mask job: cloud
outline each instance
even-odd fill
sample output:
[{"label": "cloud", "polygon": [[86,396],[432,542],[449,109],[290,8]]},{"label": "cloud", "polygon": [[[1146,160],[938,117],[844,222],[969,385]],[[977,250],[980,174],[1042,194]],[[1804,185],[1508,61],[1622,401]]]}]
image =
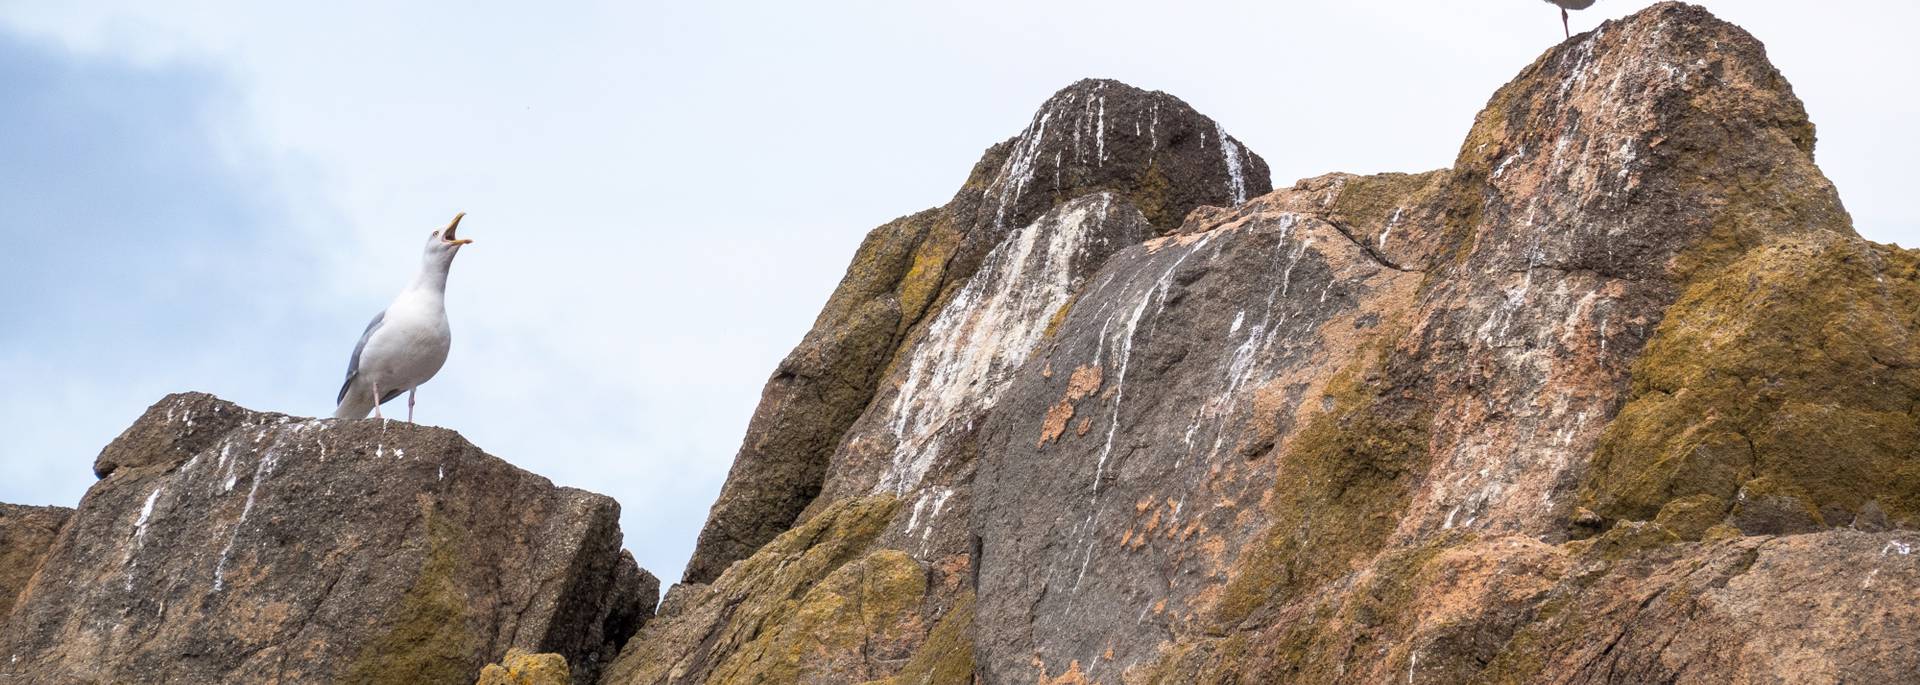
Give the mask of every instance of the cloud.
[{"label": "cloud", "polygon": [[222,128],[218,115],[237,101],[221,74],[197,67],[142,68],[77,56],[0,33],[0,127],[13,133],[0,141],[0,204],[8,209],[0,218],[0,270],[8,281],[0,291],[0,374],[8,389],[0,394],[0,465],[0,501],[72,504],[91,481],[90,458],[149,403],[168,391],[199,387],[246,395],[274,396],[290,377],[286,341],[314,333],[312,317],[293,315],[317,269],[298,241],[277,240],[288,214],[263,169],[239,163],[212,133]]}]

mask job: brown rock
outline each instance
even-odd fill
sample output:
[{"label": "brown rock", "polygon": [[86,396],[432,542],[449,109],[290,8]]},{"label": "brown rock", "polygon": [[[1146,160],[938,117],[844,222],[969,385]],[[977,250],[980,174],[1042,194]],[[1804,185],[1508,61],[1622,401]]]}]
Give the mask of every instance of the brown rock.
[{"label": "brown rock", "polygon": [[159,401],[101,455],[106,476],[88,491],[20,598],[0,640],[19,682],[470,682],[488,660],[514,647],[563,654],[586,683],[649,611],[655,586],[621,551],[617,504],[601,495],[560,487],[485,454],[451,431],[397,422],[317,420],[254,412],[203,394],[183,394]]},{"label": "brown rock", "polygon": [[9,615],[19,594],[27,587],[61,528],[73,513],[72,509],[61,507],[0,504],[0,620]]},{"label": "brown rock", "polygon": [[[1172,231],[1150,210],[1137,221],[1061,221],[1097,198],[1146,210],[1142,196],[1116,191],[1070,199],[1024,229],[952,239],[951,277],[898,322],[831,423],[781,413],[831,459],[783,486],[793,501],[812,499],[787,532],[705,584],[676,589],[674,611],[629,645],[607,682],[851,682],[1586,683],[1905,682],[1916,670],[1920,591],[1912,558],[1920,496],[1920,253],[1862,241],[1813,159],[1813,124],[1756,39],[1698,8],[1665,2],[1554,47],[1493,96],[1449,169],[1416,174],[1325,175],[1228,207],[1186,207]],[[1062,267],[1032,268],[1040,233],[1106,237]],[[913,217],[922,236],[936,235],[938,213]],[[909,300],[883,287],[867,301]]]}]

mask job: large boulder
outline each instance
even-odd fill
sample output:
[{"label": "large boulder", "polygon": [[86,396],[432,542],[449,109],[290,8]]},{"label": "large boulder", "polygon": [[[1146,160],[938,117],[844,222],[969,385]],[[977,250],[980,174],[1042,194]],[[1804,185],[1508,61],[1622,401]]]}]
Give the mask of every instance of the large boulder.
[{"label": "large boulder", "polygon": [[1178,98],[1108,80],[1082,80],[1049,97],[1018,136],[988,149],[949,204],[890,221],[869,233],[813,327],[769,379],[724,486],[701,533],[683,581],[710,583],[726,568],[793,526],[831,478],[848,472],[830,464],[856,421],[884,402],[875,397],[926,332],[929,320],[954,298],[997,247],[1059,205],[1095,193],[1110,193],[1112,201],[1142,215],[1154,233],[1175,230],[1189,211],[1203,205],[1234,206],[1271,189],[1265,161]]},{"label": "large boulder", "polygon": [[564,655],[578,682],[588,682],[651,611],[657,584],[621,550],[617,503],[604,496],[559,486],[482,452],[452,431],[398,422],[317,420],[251,411],[208,395],[191,393],[165,397],[103,451],[95,467],[103,478],[88,491],[20,598],[0,640],[19,682],[333,682],[472,683],[482,667],[514,648]]}]

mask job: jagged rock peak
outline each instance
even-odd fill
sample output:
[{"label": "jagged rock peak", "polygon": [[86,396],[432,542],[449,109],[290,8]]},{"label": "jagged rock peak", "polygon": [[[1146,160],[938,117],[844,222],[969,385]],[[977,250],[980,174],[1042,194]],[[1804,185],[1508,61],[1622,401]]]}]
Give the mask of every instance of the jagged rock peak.
[{"label": "jagged rock peak", "polygon": [[571,661],[577,682],[588,682],[651,613],[658,584],[620,549],[617,502],[601,495],[559,486],[482,452],[452,431],[398,422],[309,419],[252,411],[204,393],[171,394],[153,406],[100,455],[101,480],[91,487],[48,550],[0,634],[0,648],[18,682],[468,682],[510,648],[556,653]]},{"label": "jagged rock peak", "polygon": [[[999,230],[1026,225],[1051,205],[1100,189],[1120,190],[1161,232],[1177,226],[1191,208],[1204,205],[1233,207],[1272,189],[1266,162],[1230,135],[1222,124],[1201,114],[1178,98],[1160,91],[1146,91],[1115,80],[1084,79],[1056,92],[1037,110],[1024,130],[1007,144],[1005,158],[982,192],[992,210],[993,226]],[[1176,179],[1191,179],[1189,183],[1173,184]]]}]

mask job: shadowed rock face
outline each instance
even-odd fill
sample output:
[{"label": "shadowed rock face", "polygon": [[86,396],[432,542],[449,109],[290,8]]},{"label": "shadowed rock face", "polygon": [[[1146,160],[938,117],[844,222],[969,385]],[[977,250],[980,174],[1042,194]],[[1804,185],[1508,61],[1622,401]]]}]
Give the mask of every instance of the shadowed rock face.
[{"label": "shadowed rock face", "polygon": [[892,221],[870,232],[813,327],[770,378],[725,485],[702,532],[683,580],[703,584],[792,526],[835,471],[828,466],[856,420],[873,411],[877,389],[913,349],[934,314],[962,289],[992,250],[1056,206],[1091,193],[1107,192],[1142,215],[1155,232],[1171,231],[1197,205],[1235,205],[1271,189],[1265,162],[1177,98],[1105,80],[1084,80],[1060,91],[1043,104],[1021,135],[988,149],[949,204]]},{"label": "shadowed rock face", "polygon": [[17,597],[39,567],[53,541],[74,510],[68,508],[46,506],[42,507],[0,504],[0,619],[9,614]]},{"label": "shadowed rock face", "polygon": [[96,468],[104,477],[85,496],[20,598],[0,640],[19,682],[471,682],[483,666],[514,647],[566,656],[578,682],[588,682],[649,613],[658,584],[621,551],[617,504],[601,495],[560,487],[485,454],[450,431],[396,422],[316,420],[253,412],[201,393],[164,398],[102,453]]},{"label": "shadowed rock face", "polygon": [[[1699,8],[1667,2],[1555,46],[1492,97],[1450,168],[1421,174],[1325,175],[1241,202],[1194,208],[1174,227],[1135,189],[1107,187],[1001,226],[995,204],[972,204],[970,229],[927,243],[872,236],[810,338],[852,334],[856,300],[886,311],[870,347],[805,348],[814,362],[861,371],[831,418],[781,412],[783,435],[812,434],[805,478],[758,480],[763,501],[783,486],[798,523],[756,519],[785,533],[750,554],[749,538],[670,593],[665,610],[623,653],[606,682],[839,682],[1568,683],[1907,682],[1920,670],[1920,556],[1920,338],[1920,253],[1858,239],[1833,187],[1813,164],[1813,124],[1756,39]],[[960,196],[993,200],[1043,124],[1051,137],[1084,83],[1051,100],[1024,137],[991,152]],[[739,501],[742,469],[763,467],[777,376],[707,532]],[[954,204],[884,226],[874,236],[935,236],[955,225]],[[953,245],[935,286],[914,280],[924,244]],[[1213,179],[1169,180],[1207,193]]]}]

